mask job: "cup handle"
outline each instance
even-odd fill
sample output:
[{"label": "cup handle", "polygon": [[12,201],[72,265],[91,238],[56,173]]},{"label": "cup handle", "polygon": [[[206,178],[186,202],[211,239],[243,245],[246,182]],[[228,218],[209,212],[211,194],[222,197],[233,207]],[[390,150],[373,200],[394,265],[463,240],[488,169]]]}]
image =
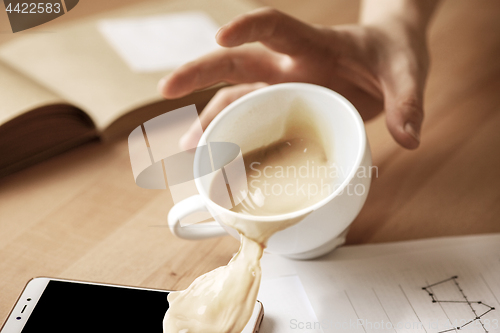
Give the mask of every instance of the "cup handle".
[{"label": "cup handle", "polygon": [[179,202],[173,206],[168,215],[168,224],[171,231],[174,235],[180,238],[192,240],[196,240],[217,237],[227,235],[227,232],[216,222],[208,222],[200,224],[196,224],[185,226],[181,226],[180,222],[181,219],[193,213],[203,211],[208,211],[202,199],[201,195],[198,194],[185,199]]}]

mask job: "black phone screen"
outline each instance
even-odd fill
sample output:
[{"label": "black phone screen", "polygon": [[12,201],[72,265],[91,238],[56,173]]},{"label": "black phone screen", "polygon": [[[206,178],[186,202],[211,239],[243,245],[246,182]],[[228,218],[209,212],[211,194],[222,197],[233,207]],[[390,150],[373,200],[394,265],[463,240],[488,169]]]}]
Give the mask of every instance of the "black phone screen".
[{"label": "black phone screen", "polygon": [[63,332],[83,332],[87,333],[94,332],[143,332],[162,333],[162,321],[168,306],[167,298],[168,292],[144,290],[58,281],[49,281],[45,289],[21,333],[48,332],[54,333]]}]

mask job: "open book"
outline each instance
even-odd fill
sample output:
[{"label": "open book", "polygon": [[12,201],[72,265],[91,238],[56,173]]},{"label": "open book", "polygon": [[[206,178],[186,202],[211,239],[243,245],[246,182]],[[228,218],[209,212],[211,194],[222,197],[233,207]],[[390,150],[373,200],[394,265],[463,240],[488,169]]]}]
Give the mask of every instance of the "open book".
[{"label": "open book", "polygon": [[216,0],[212,1],[194,0],[149,2],[60,26],[54,31],[41,31],[35,34],[26,35],[0,47],[0,177],[7,174],[95,138],[109,140],[128,133],[139,124],[160,114],[190,104],[196,104],[199,112],[220,86],[211,87],[176,100],[164,100],[157,91],[158,81],[169,72],[164,68],[149,68],[144,71],[133,69],[102,32],[102,20],[125,19],[146,19],[174,13],[195,12],[206,14],[218,27],[236,16],[254,9],[255,5],[245,0]]}]

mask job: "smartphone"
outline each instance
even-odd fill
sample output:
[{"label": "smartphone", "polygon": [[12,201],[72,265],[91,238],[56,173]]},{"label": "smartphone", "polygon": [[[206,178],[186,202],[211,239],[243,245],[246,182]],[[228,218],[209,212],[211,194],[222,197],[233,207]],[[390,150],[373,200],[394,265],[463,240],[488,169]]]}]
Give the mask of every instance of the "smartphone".
[{"label": "smartphone", "polygon": [[[39,277],[29,281],[0,331],[1,333],[66,332],[107,332],[134,332],[163,333],[162,322],[169,305],[167,299],[169,291],[125,286]],[[257,333],[263,318],[263,306],[258,300],[251,318],[242,333]]]}]

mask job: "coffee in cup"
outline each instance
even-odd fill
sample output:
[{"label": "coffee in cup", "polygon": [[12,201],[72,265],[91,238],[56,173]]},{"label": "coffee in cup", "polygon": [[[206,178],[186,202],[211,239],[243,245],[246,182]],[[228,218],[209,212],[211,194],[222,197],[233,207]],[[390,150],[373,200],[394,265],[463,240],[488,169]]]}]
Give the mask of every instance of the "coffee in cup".
[{"label": "coffee in cup", "polygon": [[[331,167],[335,163],[332,157],[325,148],[328,144],[322,137],[315,117],[304,106],[300,105],[291,108],[287,117],[286,126],[283,136],[276,141],[243,154],[246,176],[231,180],[235,182],[247,182],[246,187],[239,184],[233,184],[237,188],[249,188],[244,200],[234,206],[231,210],[235,212],[249,215],[264,216],[277,215],[289,213],[308,207],[322,200],[333,192],[337,178]],[[219,170],[210,188],[209,195],[210,199],[218,204],[227,200],[227,192],[221,192],[221,188],[213,184],[221,184],[221,178],[225,178],[223,169]],[[227,187],[224,191],[230,192],[231,188],[226,180]]]}]

